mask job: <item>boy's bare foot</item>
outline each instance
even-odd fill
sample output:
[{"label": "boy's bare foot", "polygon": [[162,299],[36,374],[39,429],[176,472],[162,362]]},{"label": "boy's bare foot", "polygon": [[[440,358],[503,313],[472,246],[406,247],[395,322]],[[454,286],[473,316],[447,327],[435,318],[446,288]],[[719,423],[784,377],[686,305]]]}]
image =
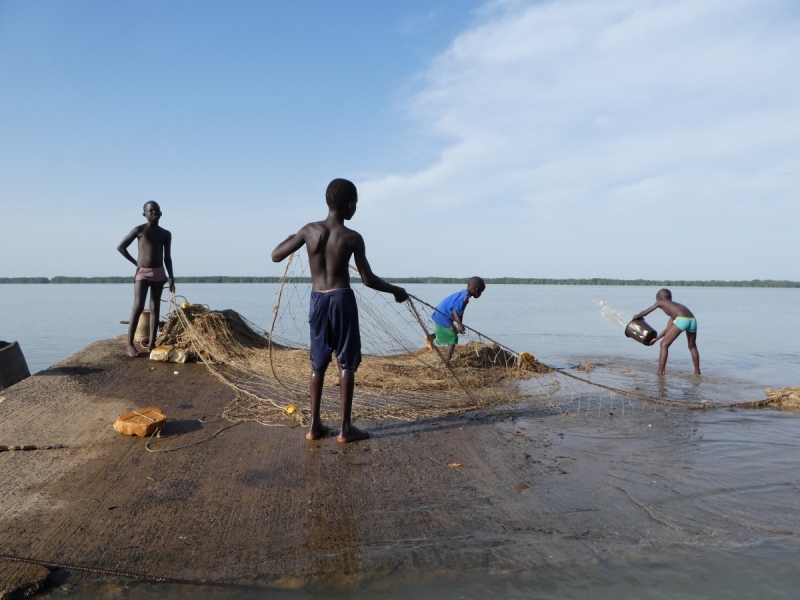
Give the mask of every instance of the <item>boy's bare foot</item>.
[{"label": "boy's bare foot", "polygon": [[359,429],[354,426],[350,426],[350,427],[346,433],[341,432],[337,437],[337,441],[341,443],[346,443],[358,441],[368,439],[370,436],[368,432]]},{"label": "boy's bare foot", "polygon": [[426,348],[430,350],[434,350],[433,342],[435,337],[434,334],[427,334],[425,337]]},{"label": "boy's bare foot", "polygon": [[321,439],[326,436],[329,431],[329,427],[322,425],[317,426],[312,426],[306,434],[306,439],[313,441]]},{"label": "boy's bare foot", "polygon": [[132,344],[127,344],[126,347],[126,355],[130,357],[138,357],[139,355],[138,351],[136,350],[135,346],[131,345]]}]

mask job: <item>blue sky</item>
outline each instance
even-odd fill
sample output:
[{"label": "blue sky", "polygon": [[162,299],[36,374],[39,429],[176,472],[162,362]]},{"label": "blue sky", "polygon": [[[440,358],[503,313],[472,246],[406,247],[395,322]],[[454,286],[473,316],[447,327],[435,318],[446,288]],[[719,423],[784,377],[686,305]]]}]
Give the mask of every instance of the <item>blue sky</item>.
[{"label": "blue sky", "polygon": [[114,250],[119,241],[141,218],[141,204],[153,198],[163,205],[162,225],[173,232],[176,275],[261,275],[281,272],[268,258],[272,247],[307,221],[325,218],[324,191],[329,179],[347,176],[360,187],[359,210],[351,225],[364,234],[373,269],[386,276],[416,275],[724,279],[778,278],[800,280],[796,235],[800,214],[800,4],[786,0],[604,0],[443,2],[29,2],[0,0],[0,276],[128,275],[132,268]]}]

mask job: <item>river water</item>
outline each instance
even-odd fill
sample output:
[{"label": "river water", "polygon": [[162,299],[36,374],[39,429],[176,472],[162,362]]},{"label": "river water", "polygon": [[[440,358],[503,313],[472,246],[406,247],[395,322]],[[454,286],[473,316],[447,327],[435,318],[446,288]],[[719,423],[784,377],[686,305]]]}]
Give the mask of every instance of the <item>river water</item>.
[{"label": "river water", "polygon": [[[800,414],[773,410],[727,410],[703,412],[686,418],[689,424],[662,440],[657,456],[645,459],[635,453],[618,459],[632,486],[639,475],[637,494],[659,505],[662,517],[684,529],[699,531],[697,544],[645,547],[634,555],[612,556],[591,565],[550,566],[532,571],[497,574],[470,572],[453,579],[395,580],[389,577],[350,589],[259,592],[129,584],[95,587],[65,585],[49,593],[55,598],[166,598],[189,597],[240,598],[499,598],[643,598],[648,599],[797,598],[800,578]],[[716,401],[762,398],[764,387],[800,386],[800,289],[673,288],[674,299],[689,306],[698,319],[698,345],[703,375],[695,378],[683,335],[672,345],[665,379],[655,377],[658,347],[647,348],[622,336],[625,318],[653,304],[656,289],[643,287],[605,287],[493,285],[467,308],[465,323],[515,349],[528,351],[547,364],[569,369],[588,362],[597,365],[632,365],[660,395],[710,398]],[[44,369],[95,340],[123,334],[132,298],[132,285],[0,285],[0,339],[20,341],[32,373]],[[185,284],[177,290],[191,301],[217,308],[233,308],[264,328],[269,327],[275,284]],[[587,421],[585,436],[572,436],[563,451],[578,454],[627,435],[625,428]],[[459,287],[442,285],[411,285],[408,291],[433,304]],[[646,319],[660,331],[667,322],[664,314],[654,313]],[[656,471],[661,475],[657,489],[649,474]]]},{"label": "river water", "polygon": [[[472,299],[465,315],[465,323],[518,351],[528,351],[547,364],[564,367],[588,360],[643,360],[657,362],[658,347],[644,347],[624,337],[622,325],[604,316],[600,302],[628,316],[645,309],[654,303],[656,288],[615,286],[555,286],[491,285],[480,299]],[[737,378],[760,387],[796,385],[800,376],[800,309],[800,289],[717,288],[675,288],[674,299],[687,305],[698,318],[698,344],[704,376]],[[0,339],[20,342],[32,373],[45,368],[97,340],[124,334],[132,300],[132,286],[117,284],[52,284],[44,285],[0,285]],[[215,309],[233,308],[261,327],[269,328],[276,284],[182,284],[177,291],[191,301],[206,304]],[[667,369],[678,374],[691,373],[691,360],[682,335],[672,346]],[[433,305],[459,287],[443,285],[408,285],[408,291]],[[666,325],[667,319],[659,310],[646,318],[659,331]]]}]

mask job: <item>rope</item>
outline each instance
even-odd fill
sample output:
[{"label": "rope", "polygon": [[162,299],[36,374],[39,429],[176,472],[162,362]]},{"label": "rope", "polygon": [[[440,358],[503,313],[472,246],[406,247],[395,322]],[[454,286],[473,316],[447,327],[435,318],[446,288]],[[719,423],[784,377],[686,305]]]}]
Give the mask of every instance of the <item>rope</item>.
[{"label": "rope", "polygon": [[273,357],[273,348],[274,330],[278,317],[282,296],[288,273],[294,259],[294,253],[291,253],[288,258],[286,266],[280,280],[280,285],[275,302],[272,309],[273,315],[268,337],[269,343],[269,358],[270,368],[275,381],[295,397],[299,401],[304,400],[287,386],[283,382],[277,375],[275,368]]},{"label": "rope", "polygon": [[[237,421],[221,428],[207,438],[177,447],[160,449],[153,449],[149,447],[152,442],[152,438],[161,430],[154,430],[149,437],[147,442],[144,444],[147,451],[152,453],[165,452],[169,452],[183,449],[198,445],[214,439],[220,433],[241,423],[243,421]],[[157,437],[162,438],[159,434]],[[200,422],[204,422],[201,419]]]},{"label": "rope", "polygon": [[[198,353],[210,372],[222,382],[235,390],[237,393],[251,397],[258,400],[266,400],[273,404],[276,408],[281,408],[272,398],[262,398],[244,389],[223,375],[219,370],[215,368],[211,354],[207,352],[208,357],[203,357],[202,354]],[[175,303],[172,304],[173,312],[179,320],[181,325],[190,338],[194,347],[198,349],[204,348],[203,340],[187,317],[183,309]]]},{"label": "rope", "polygon": [[146,415],[140,413],[136,411],[132,411],[133,413],[150,421],[154,423],[156,422],[156,420],[151,418]]}]

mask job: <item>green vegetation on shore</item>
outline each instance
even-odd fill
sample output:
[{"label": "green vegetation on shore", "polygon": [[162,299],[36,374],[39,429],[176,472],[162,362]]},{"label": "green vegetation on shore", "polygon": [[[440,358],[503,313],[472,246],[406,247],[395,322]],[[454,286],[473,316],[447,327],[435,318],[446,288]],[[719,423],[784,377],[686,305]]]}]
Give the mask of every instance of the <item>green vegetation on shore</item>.
[{"label": "green vegetation on shore", "polygon": [[[787,288],[800,288],[800,282],[781,280],[726,281],[714,280],[701,281],[697,280],[651,280],[637,279],[633,280],[598,278],[582,279],[517,278],[505,277],[503,278],[484,278],[487,284],[565,285],[605,286],[697,287]],[[53,278],[39,277],[22,277],[16,278],[0,277],[0,284],[79,284],[132,283],[134,277],[72,277],[58,276]],[[175,278],[176,284],[190,283],[280,283],[280,277],[276,276],[253,277],[249,276],[190,276]],[[468,278],[431,277],[402,277],[398,278],[386,277],[386,281],[398,284],[465,284]],[[311,278],[303,277],[290,280],[297,283],[309,283]]]}]

